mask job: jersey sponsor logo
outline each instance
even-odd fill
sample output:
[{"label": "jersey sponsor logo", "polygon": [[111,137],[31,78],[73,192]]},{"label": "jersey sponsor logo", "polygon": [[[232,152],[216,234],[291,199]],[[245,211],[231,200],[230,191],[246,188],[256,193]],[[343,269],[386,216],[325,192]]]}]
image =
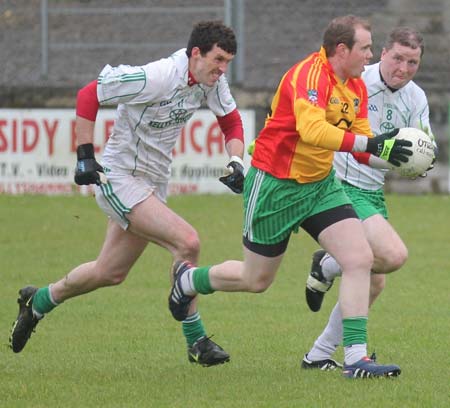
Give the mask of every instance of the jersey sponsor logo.
[{"label": "jersey sponsor logo", "polygon": [[173,109],[169,114],[169,120],[165,121],[150,121],[148,124],[150,127],[158,129],[164,129],[171,126],[175,125],[184,124],[193,116],[194,112],[188,113],[187,109]]},{"label": "jersey sponsor logo", "polygon": [[309,102],[314,103],[312,104],[317,104],[318,102],[318,94],[317,90],[313,89],[309,89],[307,92]]},{"label": "jersey sponsor logo", "polygon": [[357,98],[356,97],[353,101],[354,106],[355,110],[357,110],[359,106],[360,102],[361,101]]},{"label": "jersey sponsor logo", "polygon": [[186,122],[185,118],[189,115],[189,119],[192,115],[192,113],[188,114],[186,109],[174,109],[169,113],[169,117],[173,120],[174,120],[178,123],[182,122]]},{"label": "jersey sponsor logo", "polygon": [[340,101],[338,97],[336,97],[332,96],[329,101],[329,104],[340,104]]},{"label": "jersey sponsor logo", "polygon": [[376,105],[374,104],[369,104],[368,109],[370,111],[374,112],[378,112],[378,109]]},{"label": "jersey sponsor logo", "polygon": [[393,130],[395,127],[392,123],[388,122],[382,122],[380,125],[380,127],[381,133],[385,133]]}]

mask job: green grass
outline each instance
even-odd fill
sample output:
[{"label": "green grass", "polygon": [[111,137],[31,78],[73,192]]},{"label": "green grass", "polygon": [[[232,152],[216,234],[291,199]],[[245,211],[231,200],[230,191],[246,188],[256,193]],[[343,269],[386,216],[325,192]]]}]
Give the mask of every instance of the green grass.
[{"label": "green grass", "polygon": [[[10,326],[17,313],[17,289],[31,283],[41,286],[59,279],[79,263],[95,258],[103,240],[106,220],[91,197],[0,196],[0,407],[354,407],[450,407],[449,384],[450,293],[449,222],[449,198],[445,196],[391,196],[387,199],[392,222],[409,247],[410,257],[403,269],[389,277],[386,290],[373,307],[369,322],[369,351],[376,349],[379,361],[399,364],[404,369],[399,379],[346,381],[339,373],[305,372],[298,367],[300,359],[323,328],[337,296],[337,285],[327,294],[322,312],[314,314],[308,310],[304,300],[304,285],[310,263],[310,255],[317,246],[305,233],[293,237],[277,278],[271,289],[262,295],[218,293],[201,298],[200,310],[209,334],[232,355],[232,362],[219,367],[203,368],[188,364],[185,344],[180,325],[172,319],[167,309],[169,254],[155,246],[149,246],[124,283],[117,287],[105,289],[68,301],[43,319],[23,353],[15,354],[7,347]],[[170,205],[198,229],[202,242],[202,264],[242,257],[241,240],[242,212],[240,197],[228,196],[187,196],[171,198]],[[336,356],[342,360],[342,350]]]}]

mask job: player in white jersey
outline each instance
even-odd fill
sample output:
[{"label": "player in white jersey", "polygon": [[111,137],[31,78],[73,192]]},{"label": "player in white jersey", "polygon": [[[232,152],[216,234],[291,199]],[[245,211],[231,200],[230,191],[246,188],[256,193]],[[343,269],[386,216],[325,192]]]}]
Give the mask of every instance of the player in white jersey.
[{"label": "player in white jersey", "polygon": [[[368,108],[371,127],[375,135],[397,128],[408,127],[416,127],[426,131],[432,136],[427,98],[423,90],[412,81],[419,67],[424,50],[423,37],[416,31],[407,27],[398,27],[391,32],[382,51],[380,62],[367,67],[362,76],[367,87],[369,100]],[[367,155],[365,159],[359,156],[357,161],[351,153],[335,153],[334,165],[337,176],[342,180],[345,190],[362,222],[374,255],[374,261],[372,272],[369,305],[373,303],[385,287],[385,274],[397,270],[406,262],[408,254],[406,246],[397,233],[387,220],[388,216],[383,191],[385,175],[389,167]],[[342,366],[331,357],[342,340],[342,321],[339,304],[336,304],[330,316],[328,324],[311,349],[303,358],[301,366],[307,369],[312,368],[331,370]],[[306,299],[311,311],[320,310],[324,295],[331,286],[335,277],[341,274],[340,266],[331,255],[322,250],[314,252],[311,271],[306,284]]]},{"label": "player in white jersey", "polygon": [[[19,315],[12,328],[10,342],[14,353],[22,350],[39,320],[57,305],[70,298],[107,286],[119,284],[126,278],[130,270],[150,241],[171,251],[174,262],[186,258],[194,263],[198,262],[200,243],[196,230],[165,205],[173,149],[183,127],[192,115],[204,104],[215,114],[225,137],[225,146],[230,156],[229,173],[219,179],[235,193],[242,193],[244,175],[242,158],[244,149],[242,121],[224,75],[230,62],[236,53],[237,44],[233,31],[218,21],[208,21],[195,24],[186,48],[176,52],[169,57],[141,66],[121,65],[117,67],[105,66],[98,79],[80,90],[77,99],[76,131],[78,143],[75,182],[81,185],[95,184],[96,197],[99,207],[110,217],[105,240],[97,260],[79,265],[58,282],[42,288],[31,286],[19,290]],[[189,361],[207,366],[228,362],[230,356],[207,336],[200,316],[194,303],[181,325],[187,341]],[[99,105],[117,105],[117,115],[112,133],[105,147],[101,166],[95,159],[93,143],[94,127]]]}]

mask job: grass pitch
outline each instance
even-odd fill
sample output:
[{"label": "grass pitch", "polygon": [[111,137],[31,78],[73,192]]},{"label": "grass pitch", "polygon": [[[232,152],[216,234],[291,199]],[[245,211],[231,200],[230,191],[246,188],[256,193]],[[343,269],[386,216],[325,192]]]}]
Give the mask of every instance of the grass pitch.
[{"label": "grass pitch", "polygon": [[[122,285],[97,291],[68,301],[46,316],[22,353],[14,354],[7,346],[10,327],[17,313],[17,290],[27,284],[45,285],[62,277],[73,267],[96,257],[104,236],[106,219],[91,197],[0,196],[0,345],[0,407],[7,407],[296,407],[450,407],[448,356],[450,332],[449,225],[449,198],[445,196],[391,196],[387,197],[392,222],[408,246],[411,255],[405,267],[389,277],[385,291],[372,308],[369,321],[369,352],[376,350],[380,362],[400,364],[403,372],[399,378],[390,380],[346,380],[337,372],[313,372],[300,370],[299,362],[325,324],[337,297],[337,284],[327,295],[320,313],[311,313],[304,302],[304,286],[309,268],[311,253],[318,246],[304,233],[292,237],[287,254],[273,286],[264,295],[218,293],[201,298],[200,311],[208,333],[231,354],[231,363],[216,367],[206,368],[189,365],[180,324],[172,319],[167,308],[169,253],[151,244]],[[240,196],[174,196],[168,204],[198,229],[202,243],[201,264],[209,264],[228,259],[241,259],[242,206]],[[342,361],[342,350],[335,356]]]}]

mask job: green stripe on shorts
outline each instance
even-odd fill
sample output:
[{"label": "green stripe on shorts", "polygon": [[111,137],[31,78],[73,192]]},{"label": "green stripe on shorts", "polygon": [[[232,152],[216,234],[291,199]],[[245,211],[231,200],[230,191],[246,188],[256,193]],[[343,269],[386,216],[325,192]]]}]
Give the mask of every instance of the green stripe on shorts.
[{"label": "green stripe on shorts", "polygon": [[114,211],[122,218],[128,222],[126,215],[131,212],[131,209],[125,206],[119,199],[113,191],[111,184],[109,182],[106,184],[101,184],[100,187],[103,194],[105,198]]},{"label": "green stripe on shorts", "polygon": [[252,242],[266,245],[279,243],[288,237],[293,232],[298,232],[299,227],[305,219],[329,209],[351,203],[344,191],[341,184],[334,176],[334,170],[324,179],[318,182],[301,184],[291,179],[279,179],[251,166],[245,178],[244,191],[244,235]]}]

